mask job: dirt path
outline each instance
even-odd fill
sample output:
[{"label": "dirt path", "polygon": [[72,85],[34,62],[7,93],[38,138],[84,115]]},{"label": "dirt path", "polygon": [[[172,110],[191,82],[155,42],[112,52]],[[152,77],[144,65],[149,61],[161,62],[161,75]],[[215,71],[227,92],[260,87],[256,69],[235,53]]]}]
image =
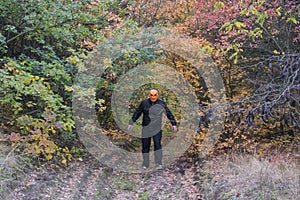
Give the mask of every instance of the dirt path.
[{"label": "dirt path", "polygon": [[149,199],[154,200],[172,199],[181,200],[190,200],[199,199],[199,192],[194,180],[194,168],[192,164],[184,161],[167,167],[164,170],[146,173],[130,174],[120,173],[104,167],[100,164],[93,160],[90,162],[87,160],[83,162],[77,162],[62,170],[59,170],[55,167],[48,166],[33,170],[28,173],[21,185],[14,190],[8,198],[10,200],[79,200],[83,199],[90,200],[98,199],[103,200],[107,199],[120,200],[134,200],[138,199],[143,200]]}]

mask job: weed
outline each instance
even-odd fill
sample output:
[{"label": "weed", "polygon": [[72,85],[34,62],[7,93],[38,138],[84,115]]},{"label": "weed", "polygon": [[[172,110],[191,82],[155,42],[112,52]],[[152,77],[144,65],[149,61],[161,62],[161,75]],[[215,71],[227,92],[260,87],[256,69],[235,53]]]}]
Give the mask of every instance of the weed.
[{"label": "weed", "polygon": [[15,149],[16,151],[17,147],[13,148],[5,145],[4,144],[0,144],[0,199],[7,199],[7,197],[9,197],[13,198],[10,194],[16,187],[22,183],[22,180],[25,176],[24,170],[28,163],[27,157],[23,157],[19,155],[15,154]]},{"label": "weed", "polygon": [[144,192],[140,194],[139,199],[140,200],[147,200],[148,199],[148,195],[147,192]]},{"label": "weed", "polygon": [[201,169],[200,182],[200,192],[205,199],[259,199],[263,200],[268,199],[297,199],[300,195],[299,191],[300,181],[300,168],[296,162],[286,162],[283,160],[274,162],[270,162],[270,159],[259,159],[254,156],[234,156],[229,159],[224,158],[207,161]]},{"label": "weed", "polygon": [[132,190],[134,189],[134,185],[133,181],[127,180],[125,178],[121,177],[117,177],[113,182],[114,186],[116,189],[127,190]]}]

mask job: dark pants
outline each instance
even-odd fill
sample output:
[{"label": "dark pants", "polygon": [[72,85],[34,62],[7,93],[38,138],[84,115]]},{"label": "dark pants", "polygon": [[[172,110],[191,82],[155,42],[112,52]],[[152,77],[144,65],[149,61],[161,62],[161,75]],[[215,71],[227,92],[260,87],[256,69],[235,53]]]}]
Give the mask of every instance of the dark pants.
[{"label": "dark pants", "polygon": [[[162,164],[162,149],[161,142],[162,134],[162,130],[159,131],[159,132],[152,137],[154,142],[154,152],[155,164],[158,165]],[[144,166],[149,167],[149,155],[151,143],[151,137],[143,137],[142,140],[142,147],[143,161],[143,165],[146,165]]]}]

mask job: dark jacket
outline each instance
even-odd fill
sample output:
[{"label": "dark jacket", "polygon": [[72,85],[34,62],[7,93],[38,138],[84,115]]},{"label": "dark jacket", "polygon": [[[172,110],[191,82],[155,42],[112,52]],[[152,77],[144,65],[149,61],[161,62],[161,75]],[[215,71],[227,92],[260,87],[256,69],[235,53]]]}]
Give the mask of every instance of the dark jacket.
[{"label": "dark jacket", "polygon": [[167,106],[165,102],[160,99],[159,98],[156,102],[152,103],[149,98],[142,101],[139,106],[136,110],[131,119],[129,123],[131,125],[139,118],[142,113],[143,115],[142,125],[143,127],[147,126],[156,127],[161,127],[162,125],[162,116],[163,112],[165,113],[167,117],[170,121],[174,127],[177,123],[173,115]]}]

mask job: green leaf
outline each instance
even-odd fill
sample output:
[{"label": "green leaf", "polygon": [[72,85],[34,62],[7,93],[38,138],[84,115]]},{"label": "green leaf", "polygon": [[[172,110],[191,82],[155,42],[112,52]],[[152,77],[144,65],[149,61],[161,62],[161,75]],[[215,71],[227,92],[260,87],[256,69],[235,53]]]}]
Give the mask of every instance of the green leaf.
[{"label": "green leaf", "polygon": [[221,1],[219,1],[215,3],[215,8],[213,12],[214,12],[214,13],[218,11],[222,8],[224,7],[224,3]]},{"label": "green leaf", "polygon": [[221,27],[219,30],[219,31],[223,30],[223,29],[228,27],[231,23],[232,22],[225,22]]},{"label": "green leaf", "polygon": [[290,22],[290,21],[295,24],[298,24],[299,23],[296,19],[295,17],[291,17],[287,18],[286,22]]}]

